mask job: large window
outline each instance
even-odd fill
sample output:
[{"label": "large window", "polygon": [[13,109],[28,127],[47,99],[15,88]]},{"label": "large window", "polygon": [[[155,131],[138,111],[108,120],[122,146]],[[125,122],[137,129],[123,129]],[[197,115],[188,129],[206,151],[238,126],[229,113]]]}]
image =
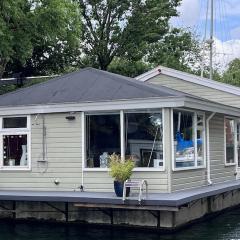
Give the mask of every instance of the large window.
[{"label": "large window", "polygon": [[235,152],[236,145],[235,136],[235,120],[230,118],[227,118],[226,116],[225,121],[225,164],[227,165],[231,165],[235,164],[236,153]]},{"label": "large window", "polygon": [[[85,119],[86,131],[86,159],[85,167],[90,168],[108,168],[109,156],[113,153],[125,155],[123,157],[132,159],[135,163],[135,167],[154,168],[158,169],[163,168],[163,127],[162,114],[161,110],[153,111],[144,110],[144,111],[121,112],[121,118],[120,116],[120,112],[104,114],[106,113],[98,114],[87,114]],[[124,119],[121,122],[120,119]]]},{"label": "large window", "polygon": [[163,135],[162,114],[156,111],[152,112],[133,112],[125,114],[125,133],[126,157],[131,158],[135,161],[135,167],[146,167],[163,168]]},{"label": "large window", "polygon": [[204,114],[194,112],[179,110],[173,110],[173,130],[174,162],[174,168],[177,169],[186,168],[203,167],[205,162],[205,118]]},{"label": "large window", "polygon": [[121,150],[120,149],[120,113],[110,114],[86,115],[86,119],[86,153],[87,161],[86,166],[89,168],[106,168],[108,165],[108,161],[109,155],[113,153],[120,154]]},{"label": "large window", "polygon": [[29,145],[30,139],[30,117],[4,117],[0,119],[1,124],[0,133],[1,153],[0,157],[1,161],[1,167],[4,169],[28,169],[30,166],[29,155],[30,149]]}]

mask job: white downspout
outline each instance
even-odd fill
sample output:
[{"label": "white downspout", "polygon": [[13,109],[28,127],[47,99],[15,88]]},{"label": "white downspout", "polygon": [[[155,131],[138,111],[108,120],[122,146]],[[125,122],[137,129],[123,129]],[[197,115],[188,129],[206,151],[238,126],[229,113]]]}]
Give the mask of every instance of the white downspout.
[{"label": "white downspout", "polygon": [[208,185],[212,185],[211,177],[211,173],[210,158],[210,143],[209,128],[209,123],[210,121],[216,113],[214,112],[207,118],[206,122],[207,138],[207,145],[206,143],[207,147],[207,177]]}]

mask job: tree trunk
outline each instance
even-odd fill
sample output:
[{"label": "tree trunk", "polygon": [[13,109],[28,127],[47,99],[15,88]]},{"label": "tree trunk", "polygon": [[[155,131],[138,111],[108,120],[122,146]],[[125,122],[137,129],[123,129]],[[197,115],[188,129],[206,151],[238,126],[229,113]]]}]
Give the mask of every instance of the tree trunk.
[{"label": "tree trunk", "polygon": [[111,62],[111,61],[108,57],[100,55],[98,57],[98,61],[100,69],[106,71]]},{"label": "tree trunk", "polygon": [[3,74],[4,74],[7,63],[7,60],[1,60],[0,63],[0,81],[2,78]]}]

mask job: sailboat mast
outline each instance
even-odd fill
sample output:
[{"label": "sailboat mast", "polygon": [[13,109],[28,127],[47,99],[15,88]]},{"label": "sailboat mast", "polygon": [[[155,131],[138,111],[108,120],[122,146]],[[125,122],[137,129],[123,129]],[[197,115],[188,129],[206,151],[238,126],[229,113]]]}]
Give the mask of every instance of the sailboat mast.
[{"label": "sailboat mast", "polygon": [[210,79],[213,79],[213,41],[214,43],[213,36],[213,30],[214,32],[213,26],[214,28],[213,24],[214,20],[213,21],[213,16],[214,12],[213,11],[214,5],[213,0],[211,0],[211,17],[210,32],[210,42],[209,40],[210,48]]}]

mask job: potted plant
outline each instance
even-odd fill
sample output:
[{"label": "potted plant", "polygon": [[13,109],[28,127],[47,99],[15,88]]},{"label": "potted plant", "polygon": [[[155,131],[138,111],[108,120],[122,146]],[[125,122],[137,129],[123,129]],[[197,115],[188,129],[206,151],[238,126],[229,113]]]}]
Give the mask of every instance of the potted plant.
[{"label": "potted plant", "polygon": [[[122,197],[123,195],[124,182],[130,178],[132,174],[132,170],[133,170],[135,164],[134,163],[131,159],[122,160],[119,155],[118,155],[114,153],[109,157],[110,159],[110,174],[114,179],[114,188],[115,192],[118,197]],[[126,194],[128,197],[130,190],[128,187]]]}]

